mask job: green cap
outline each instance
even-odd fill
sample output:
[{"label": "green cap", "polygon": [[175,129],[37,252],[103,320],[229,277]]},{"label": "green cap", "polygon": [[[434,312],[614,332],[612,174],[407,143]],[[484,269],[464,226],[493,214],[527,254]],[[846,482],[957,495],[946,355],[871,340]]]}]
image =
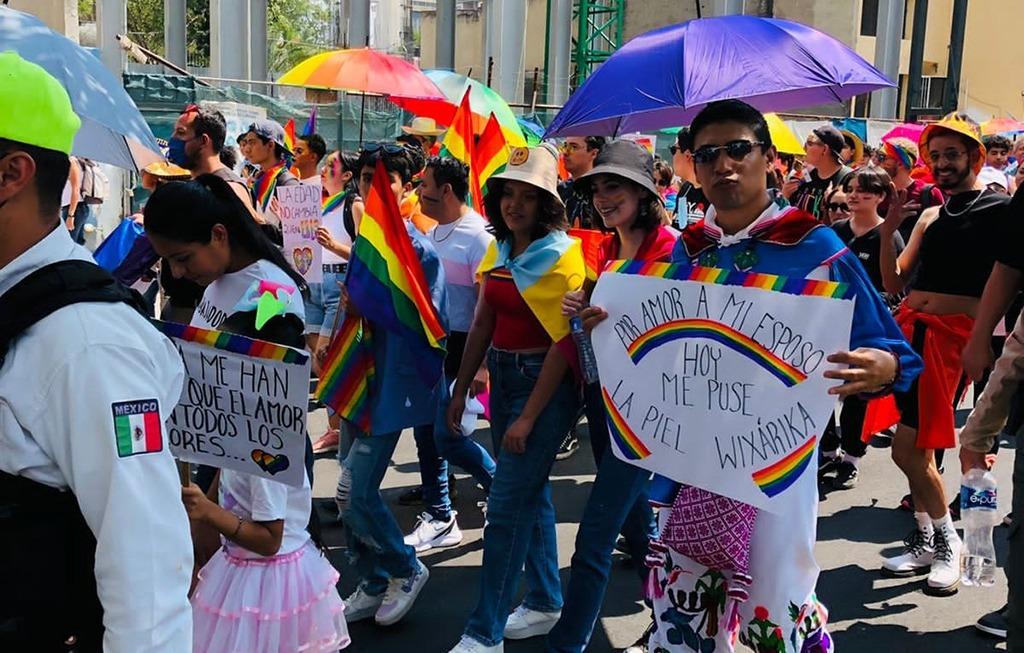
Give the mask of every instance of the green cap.
[{"label": "green cap", "polygon": [[82,122],[73,111],[68,94],[60,82],[41,67],[24,59],[14,52],[9,51],[0,53],[0,112],[0,138],[38,147],[70,154],[75,136]]}]

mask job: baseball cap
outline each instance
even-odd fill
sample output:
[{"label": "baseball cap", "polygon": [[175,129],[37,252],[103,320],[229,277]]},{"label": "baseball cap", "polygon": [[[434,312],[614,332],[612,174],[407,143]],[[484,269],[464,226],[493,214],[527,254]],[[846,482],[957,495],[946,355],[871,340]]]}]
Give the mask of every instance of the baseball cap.
[{"label": "baseball cap", "polygon": [[291,151],[285,143],[285,133],[284,129],[278,122],[268,119],[259,119],[249,125],[247,132],[253,133],[262,138],[272,141],[291,154]]},{"label": "baseball cap", "polygon": [[845,139],[839,129],[832,125],[826,125],[813,129],[812,133],[825,144],[838,160],[842,161],[841,157],[841,153],[846,145]]},{"label": "baseball cap", "polygon": [[0,104],[0,138],[70,155],[75,136],[81,125],[80,119],[74,112],[67,92],[58,80],[37,64],[30,62],[12,51],[0,53],[0,96],[3,100]]}]

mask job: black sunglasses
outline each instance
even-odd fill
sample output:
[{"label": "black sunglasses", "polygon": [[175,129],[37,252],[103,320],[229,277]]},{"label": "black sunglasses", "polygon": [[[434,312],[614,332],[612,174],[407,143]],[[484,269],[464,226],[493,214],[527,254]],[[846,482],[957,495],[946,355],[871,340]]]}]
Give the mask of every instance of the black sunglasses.
[{"label": "black sunglasses", "polygon": [[363,145],[362,152],[375,153],[382,151],[386,155],[394,155],[403,153],[407,151],[406,146],[397,144],[387,143],[369,143]]},{"label": "black sunglasses", "polygon": [[760,141],[735,140],[723,145],[715,146],[711,145],[703,146],[693,152],[693,159],[696,164],[710,164],[717,160],[719,153],[723,151],[734,161],[741,161],[749,155],[755,146],[762,146],[765,144]]},{"label": "black sunglasses", "polygon": [[850,210],[848,204],[844,203],[828,203],[826,206],[827,210],[832,211],[836,211],[849,212]]}]

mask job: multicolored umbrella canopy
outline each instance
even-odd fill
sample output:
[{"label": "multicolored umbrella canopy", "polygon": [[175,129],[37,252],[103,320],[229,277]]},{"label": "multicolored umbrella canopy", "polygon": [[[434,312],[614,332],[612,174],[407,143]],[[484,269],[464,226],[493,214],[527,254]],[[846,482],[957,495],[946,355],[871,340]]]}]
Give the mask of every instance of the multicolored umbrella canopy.
[{"label": "multicolored umbrella canopy", "polygon": [[368,48],[359,48],[324,52],[313,56],[298,64],[276,81],[280,84],[386,95],[403,95],[444,100],[444,96],[434,83],[417,67],[401,58]]},{"label": "multicolored umbrella canopy", "polygon": [[443,98],[425,97],[415,94],[393,92],[388,95],[390,100],[413,115],[432,118],[438,123],[446,126],[451,124],[459,104],[467,89],[470,89],[470,108],[474,115],[473,131],[477,134],[482,133],[490,114],[494,112],[509,146],[525,146],[527,142],[514,113],[503,98],[495,91],[483,83],[469,77],[449,71],[433,69],[424,71],[425,76],[439,88]]},{"label": "multicolored umbrella canopy", "polygon": [[[800,139],[778,115],[773,112],[764,114],[772,141],[778,152],[786,154],[802,155],[806,154]],[[676,136],[681,127],[671,127],[658,130],[658,134]]]},{"label": "multicolored umbrella canopy", "polygon": [[843,101],[856,95],[896,85],[846,45],[828,35],[798,22],[738,15],[693,20],[660,28],[634,38],[609,57],[573,95],[548,128],[546,136],[614,135],[689,123],[704,106],[716,100],[741,99],[764,111],[777,111]]},{"label": "multicolored umbrella canopy", "polygon": [[1008,117],[1003,117],[994,119],[981,123],[982,135],[990,135],[1008,133],[1015,133],[1024,132],[1024,123]]},{"label": "multicolored umbrella canopy", "polygon": [[899,137],[906,138],[914,142],[915,144],[919,142],[920,138],[925,126],[924,124],[912,123],[905,123],[896,126],[883,135],[882,142]]}]

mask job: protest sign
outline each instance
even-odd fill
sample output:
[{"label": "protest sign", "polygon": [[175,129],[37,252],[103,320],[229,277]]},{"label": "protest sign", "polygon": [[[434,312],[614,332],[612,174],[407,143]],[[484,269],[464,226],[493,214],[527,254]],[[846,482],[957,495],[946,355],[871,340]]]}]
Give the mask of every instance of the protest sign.
[{"label": "protest sign", "polygon": [[170,338],[182,356],[186,376],[180,401],[166,423],[170,451],[179,460],[240,471],[301,488],[305,478],[306,416],[308,397],[309,359],[303,351],[227,333],[159,321],[157,326]]},{"label": "protest sign", "polygon": [[610,316],[592,332],[614,453],[623,460],[661,475],[774,512],[785,512],[796,493],[786,491],[797,482],[815,474],[815,449],[836,402],[826,389],[838,383],[824,378],[828,354],[848,349],[853,305],[847,284],[680,265],[615,261],[601,276],[591,299]]},{"label": "protest sign", "polygon": [[316,240],[316,232],[321,224],[321,191],[319,186],[304,184],[285,187],[278,187],[276,192],[279,205],[279,214],[283,235],[283,246],[285,257],[309,283],[322,283],[322,247]]}]

